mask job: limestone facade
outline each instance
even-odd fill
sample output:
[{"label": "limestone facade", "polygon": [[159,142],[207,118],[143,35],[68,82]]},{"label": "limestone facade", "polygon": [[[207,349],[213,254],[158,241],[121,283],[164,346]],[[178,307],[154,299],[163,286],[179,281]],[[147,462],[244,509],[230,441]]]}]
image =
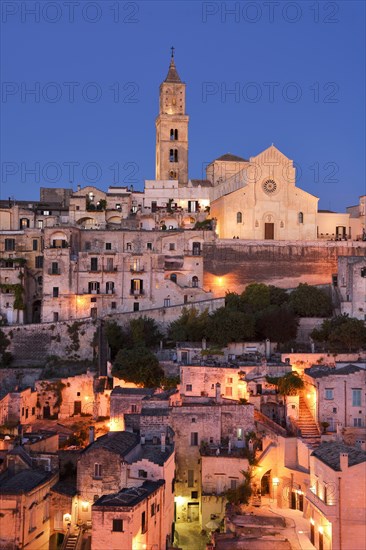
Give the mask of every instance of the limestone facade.
[{"label": "limestone facade", "polygon": [[362,257],[350,256],[352,257],[338,257],[338,267],[337,284],[336,288],[340,302],[341,313],[357,318],[361,320],[366,320],[366,256]]}]

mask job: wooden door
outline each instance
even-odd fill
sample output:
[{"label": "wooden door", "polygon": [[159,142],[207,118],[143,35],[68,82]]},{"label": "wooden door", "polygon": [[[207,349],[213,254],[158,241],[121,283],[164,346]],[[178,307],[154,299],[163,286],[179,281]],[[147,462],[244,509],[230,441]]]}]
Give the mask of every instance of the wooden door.
[{"label": "wooden door", "polygon": [[274,238],[274,223],[265,223],[265,237],[264,235],[265,240],[273,240]]}]

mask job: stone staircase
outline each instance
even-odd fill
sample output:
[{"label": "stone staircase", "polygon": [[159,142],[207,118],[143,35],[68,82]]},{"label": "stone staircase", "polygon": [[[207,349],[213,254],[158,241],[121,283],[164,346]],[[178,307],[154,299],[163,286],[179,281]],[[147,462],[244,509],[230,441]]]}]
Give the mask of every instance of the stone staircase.
[{"label": "stone staircase", "polygon": [[320,433],[317,425],[306,403],[304,398],[300,395],[299,406],[299,417],[296,423],[300,433],[300,437],[310,444],[316,446],[320,444]]}]

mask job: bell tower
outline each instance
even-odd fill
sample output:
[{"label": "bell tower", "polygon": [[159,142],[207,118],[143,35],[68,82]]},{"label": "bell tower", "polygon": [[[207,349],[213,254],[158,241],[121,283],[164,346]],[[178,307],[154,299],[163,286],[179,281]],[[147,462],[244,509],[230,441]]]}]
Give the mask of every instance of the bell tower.
[{"label": "bell tower", "polygon": [[156,180],[177,180],[183,184],[187,184],[188,180],[188,128],[189,116],[185,114],[185,97],[186,87],[185,83],[181,81],[176,68],[174,58],[174,47],[172,50],[170,64],[166,79],[161,83],[160,88],[159,114],[156,120]]}]

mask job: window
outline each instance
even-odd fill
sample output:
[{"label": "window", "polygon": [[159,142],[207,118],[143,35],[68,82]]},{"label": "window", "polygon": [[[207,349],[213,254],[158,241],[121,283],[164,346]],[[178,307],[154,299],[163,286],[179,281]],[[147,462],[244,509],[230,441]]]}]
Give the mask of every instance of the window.
[{"label": "window", "polygon": [[56,275],[57,275],[61,272],[59,272],[59,267],[58,262],[52,262],[51,267],[51,274]]},{"label": "window", "polygon": [[133,243],[129,242],[127,243],[126,244],[126,249],[128,250],[132,250],[132,244]]},{"label": "window", "polygon": [[7,238],[9,239],[5,239],[5,251],[14,251],[15,249],[15,239],[13,239]]},{"label": "window", "polygon": [[236,220],[238,224],[241,223],[242,223],[242,212],[237,212],[236,219]]},{"label": "window", "polygon": [[187,384],[186,387],[186,391],[192,391],[192,384]]},{"label": "window", "polygon": [[303,212],[299,212],[298,216],[298,220],[299,224],[303,224],[304,222],[304,217]]},{"label": "window", "polygon": [[114,283],[113,281],[109,281],[107,282],[106,283],[106,293],[109,294],[114,294]]},{"label": "window", "polygon": [[113,519],[112,522],[112,531],[115,532],[123,532],[123,520],[121,519]]},{"label": "window", "polygon": [[197,276],[193,276],[192,279],[192,287],[194,288],[198,288],[199,284],[199,281]]},{"label": "window", "polygon": [[233,382],[233,378],[229,377],[228,379],[227,377],[227,382],[228,384],[232,384]]},{"label": "window", "polygon": [[117,307],[117,306],[116,302],[112,301],[114,302],[111,302],[111,309],[116,309]]},{"label": "window", "polygon": [[170,298],[165,298],[164,301],[164,307],[170,307]]},{"label": "window", "polygon": [[22,415],[23,417],[25,413],[25,409],[23,406],[22,408]]},{"label": "window", "polygon": [[175,249],[175,243],[169,243],[169,249],[170,251],[174,251]]},{"label": "window", "polygon": [[198,209],[198,201],[188,201],[188,212],[192,213],[197,211]]},{"label": "window", "polygon": [[177,274],[174,273],[170,275],[170,279],[173,283],[177,283]]},{"label": "window", "polygon": [[90,270],[93,271],[98,271],[98,258],[96,257],[92,257],[91,260]]},{"label": "window", "polygon": [[32,505],[31,509],[30,507],[29,518],[29,532],[31,532],[35,530],[36,528],[36,506],[34,505]]},{"label": "window", "polygon": [[334,398],[334,389],[332,388],[326,388],[325,391],[325,399],[328,400],[333,400]]},{"label": "window", "polygon": [[51,211],[47,210],[45,210],[41,213],[46,216],[47,216],[51,214]]},{"label": "window", "polygon": [[243,439],[243,429],[241,428],[237,428],[237,439],[238,441],[242,441]]},{"label": "window", "polygon": [[90,299],[91,304],[92,303],[96,303],[97,302],[97,298],[94,297]]},{"label": "window", "polygon": [[152,244],[153,243],[149,242],[147,244],[147,250],[152,250]]},{"label": "window", "polygon": [[198,432],[191,432],[191,446],[197,446],[198,444]]},{"label": "window", "polygon": [[141,478],[147,478],[147,471],[143,470],[140,469],[138,472],[138,476]]},{"label": "window", "polygon": [[120,203],[116,203],[115,207],[117,211],[118,210],[121,210],[121,204]]},{"label": "window", "polygon": [[29,228],[30,222],[29,224],[29,219],[25,218],[21,218],[20,221],[20,229],[22,229]]},{"label": "window", "polygon": [[59,287],[53,287],[53,298],[58,298],[59,296]]},{"label": "window", "polygon": [[99,294],[100,292],[100,283],[95,281],[92,281],[88,283],[88,293],[91,294]]},{"label": "window", "polygon": [[134,302],[133,307],[133,311],[139,311],[139,302]]},{"label": "window", "polygon": [[169,161],[172,162],[178,162],[178,149],[170,149],[169,156]]},{"label": "window", "polygon": [[102,478],[102,464],[98,463],[95,463],[94,466],[94,477],[97,478]]},{"label": "window", "polygon": [[354,418],[353,421],[354,427],[362,427],[362,419],[360,418]]},{"label": "window", "polygon": [[33,239],[32,244],[32,249],[33,251],[37,251],[38,249],[38,241],[37,239]]},{"label": "window", "polygon": [[130,293],[133,295],[139,295],[144,293],[143,290],[143,280],[139,279],[132,279],[131,282],[131,288]]},{"label": "window", "polygon": [[112,248],[112,243],[107,242],[106,244],[105,242],[105,249],[107,250],[111,250]]},{"label": "window", "polygon": [[58,322],[59,318],[59,313],[57,312],[53,312],[53,320],[54,322]]},{"label": "window", "polygon": [[178,130],[176,129],[171,129],[170,132],[170,139],[171,141],[175,141],[178,140]]},{"label": "window", "polygon": [[236,490],[237,486],[237,480],[235,479],[231,479],[230,482],[230,486],[231,490]]},{"label": "window", "polygon": [[35,414],[35,407],[32,407],[32,416],[36,415]]},{"label": "window", "polygon": [[43,278],[44,277],[41,276],[37,277],[37,284],[40,286],[44,285],[43,284]]},{"label": "window", "polygon": [[194,487],[194,470],[188,470],[188,476],[187,483],[188,487]]},{"label": "window", "polygon": [[199,256],[201,253],[201,243],[199,242],[193,242],[192,246],[192,250],[193,256]]},{"label": "window", "polygon": [[151,204],[151,212],[154,213],[157,211],[157,203],[156,201],[152,201]]},{"label": "window", "polygon": [[114,269],[113,262],[113,258],[107,258],[106,265],[106,271],[108,272],[112,272]]},{"label": "window", "polygon": [[137,413],[137,406],[136,404],[132,404],[131,407],[131,412],[133,413]]},{"label": "window", "polygon": [[196,423],[196,419],[194,416],[191,420],[192,423]]},{"label": "window", "polygon": [[361,389],[355,388],[357,389],[352,389],[352,406],[356,406],[360,407],[361,405]]},{"label": "window", "polygon": [[43,256],[36,256],[35,261],[35,268],[40,269],[44,268],[43,267]]},{"label": "window", "polygon": [[141,530],[142,534],[146,533],[146,513],[144,510],[141,515]]},{"label": "window", "polygon": [[85,251],[87,251],[91,249],[91,243],[90,241],[86,241],[84,247],[85,245]]},{"label": "window", "polygon": [[226,387],[225,390],[225,394],[227,397],[231,397],[232,395],[232,387]]},{"label": "window", "polygon": [[155,503],[152,503],[151,506],[151,516],[152,518],[155,514]]},{"label": "window", "polygon": [[198,491],[192,491],[191,494],[191,498],[194,499],[198,499]]}]

